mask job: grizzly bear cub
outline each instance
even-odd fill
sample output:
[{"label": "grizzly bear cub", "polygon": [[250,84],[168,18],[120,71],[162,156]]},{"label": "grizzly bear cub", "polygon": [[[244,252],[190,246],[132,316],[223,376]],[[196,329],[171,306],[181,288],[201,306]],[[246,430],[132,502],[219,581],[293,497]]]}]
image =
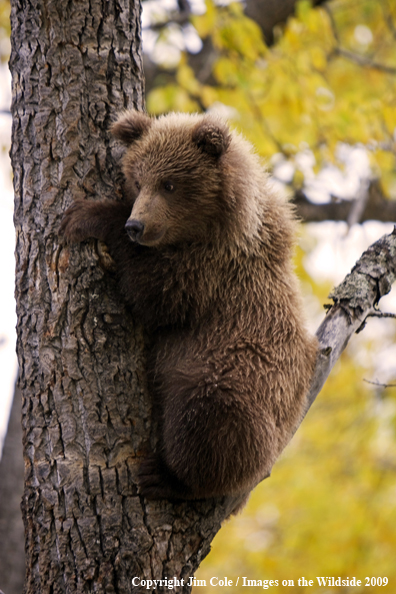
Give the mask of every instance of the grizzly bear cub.
[{"label": "grizzly bear cub", "polygon": [[291,261],[295,225],[291,207],[273,192],[266,175],[250,145],[214,115],[172,114],[155,119],[137,111],[127,111],[112,127],[112,134],[128,146],[122,163],[126,181],[124,200],[77,200],[65,213],[61,230],[68,242],[79,242],[93,237],[106,243],[117,270],[122,294],[138,320],[144,323],[150,339],[148,379],[158,426],[158,448],[141,463],[139,474],[139,492],[148,498],[191,499],[246,493],[268,474],[274,462],[293,434],[301,419],[316,358],[316,341],[304,328],[301,301]]}]

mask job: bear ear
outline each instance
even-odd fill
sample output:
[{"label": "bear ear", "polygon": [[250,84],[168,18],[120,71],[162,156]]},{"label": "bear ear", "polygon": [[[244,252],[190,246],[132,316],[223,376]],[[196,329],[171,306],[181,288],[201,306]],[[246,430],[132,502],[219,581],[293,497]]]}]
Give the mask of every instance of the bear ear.
[{"label": "bear ear", "polygon": [[231,141],[231,135],[226,124],[220,121],[203,120],[193,129],[193,140],[202,151],[214,156],[219,157],[227,151]]},{"label": "bear ear", "polygon": [[128,145],[131,144],[140,138],[148,131],[152,124],[152,119],[147,114],[140,112],[131,110],[124,113],[119,118],[111,127],[111,132],[113,136]]}]

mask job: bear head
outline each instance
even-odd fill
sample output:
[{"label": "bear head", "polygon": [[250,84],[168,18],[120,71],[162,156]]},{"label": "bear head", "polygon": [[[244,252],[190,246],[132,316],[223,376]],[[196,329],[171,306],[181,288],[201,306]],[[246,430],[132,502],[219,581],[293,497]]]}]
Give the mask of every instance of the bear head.
[{"label": "bear head", "polygon": [[112,125],[112,134],[128,146],[123,159],[123,169],[126,180],[126,195],[133,205],[131,214],[126,224],[126,230],[132,240],[146,246],[155,247],[198,241],[210,241],[213,233],[227,226],[227,217],[231,207],[230,200],[226,194],[224,180],[227,168],[227,155],[232,139],[231,133],[224,122],[211,115],[170,114],[156,119],[138,111],[127,111]]}]

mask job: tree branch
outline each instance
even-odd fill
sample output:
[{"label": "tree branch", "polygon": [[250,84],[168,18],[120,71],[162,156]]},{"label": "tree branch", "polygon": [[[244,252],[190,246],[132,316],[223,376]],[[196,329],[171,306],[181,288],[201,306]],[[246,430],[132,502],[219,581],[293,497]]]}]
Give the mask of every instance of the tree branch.
[{"label": "tree branch", "polygon": [[[359,199],[351,200],[341,200],[333,201],[323,204],[316,204],[311,202],[307,197],[303,190],[296,190],[292,199],[297,209],[298,216],[305,222],[321,222],[326,220],[341,221],[346,221],[350,220],[350,214]],[[355,222],[363,222],[369,220],[376,220],[384,222],[396,222],[396,201],[388,200],[384,195],[378,180],[372,180],[369,186],[367,200],[359,215],[359,220]]]},{"label": "tree branch", "polygon": [[[273,30],[275,26],[285,23],[289,17],[293,15],[295,11],[295,6],[298,0],[284,0],[280,3],[279,0],[246,0],[246,15],[255,20],[262,29],[267,46],[273,45],[275,40]],[[312,5],[319,6],[325,3],[328,0],[313,0]]]},{"label": "tree branch", "polygon": [[382,8],[384,15],[384,20],[393,37],[396,39],[396,26],[393,20],[393,18],[391,10],[390,0],[388,0],[387,5],[388,6],[383,5]]},{"label": "tree branch", "polygon": [[335,41],[337,45],[333,48],[332,55],[341,56],[359,65],[360,66],[392,74],[396,74],[396,68],[375,61],[370,58],[350,51],[340,47],[340,39],[334,17],[332,12],[328,5],[322,6],[327,13]]},{"label": "tree branch", "polygon": [[392,283],[396,280],[396,226],[392,233],[384,236],[367,249],[341,284],[333,290],[329,297],[334,302],[316,333],[319,343],[319,354],[310,390],[307,397],[308,409],[316,398],[335,363],[346,346],[352,334],[362,329],[368,316],[372,314],[381,297],[390,292]]},{"label": "tree branch", "polygon": [[379,311],[375,311],[371,313],[366,317],[370,317],[385,318],[389,318],[396,319],[396,314],[392,313],[383,312]]},{"label": "tree branch", "polygon": [[372,381],[365,379],[362,380],[367,383],[378,387],[387,388],[391,388],[396,387],[396,384],[389,384],[381,383],[376,381]]},{"label": "tree branch", "polygon": [[332,54],[343,57],[348,60],[353,62],[360,66],[388,73],[389,74],[396,74],[396,68],[375,61],[365,56],[361,55],[355,53],[340,47],[335,47]]}]

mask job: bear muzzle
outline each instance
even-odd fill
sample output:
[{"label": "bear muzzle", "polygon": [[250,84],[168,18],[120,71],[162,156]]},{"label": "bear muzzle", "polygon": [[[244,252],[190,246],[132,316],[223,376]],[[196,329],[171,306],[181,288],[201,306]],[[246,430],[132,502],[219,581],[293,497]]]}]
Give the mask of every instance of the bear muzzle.
[{"label": "bear muzzle", "polygon": [[125,225],[125,228],[131,240],[135,242],[139,242],[144,232],[144,227],[145,227],[143,223],[135,219],[128,219],[128,220]]}]

